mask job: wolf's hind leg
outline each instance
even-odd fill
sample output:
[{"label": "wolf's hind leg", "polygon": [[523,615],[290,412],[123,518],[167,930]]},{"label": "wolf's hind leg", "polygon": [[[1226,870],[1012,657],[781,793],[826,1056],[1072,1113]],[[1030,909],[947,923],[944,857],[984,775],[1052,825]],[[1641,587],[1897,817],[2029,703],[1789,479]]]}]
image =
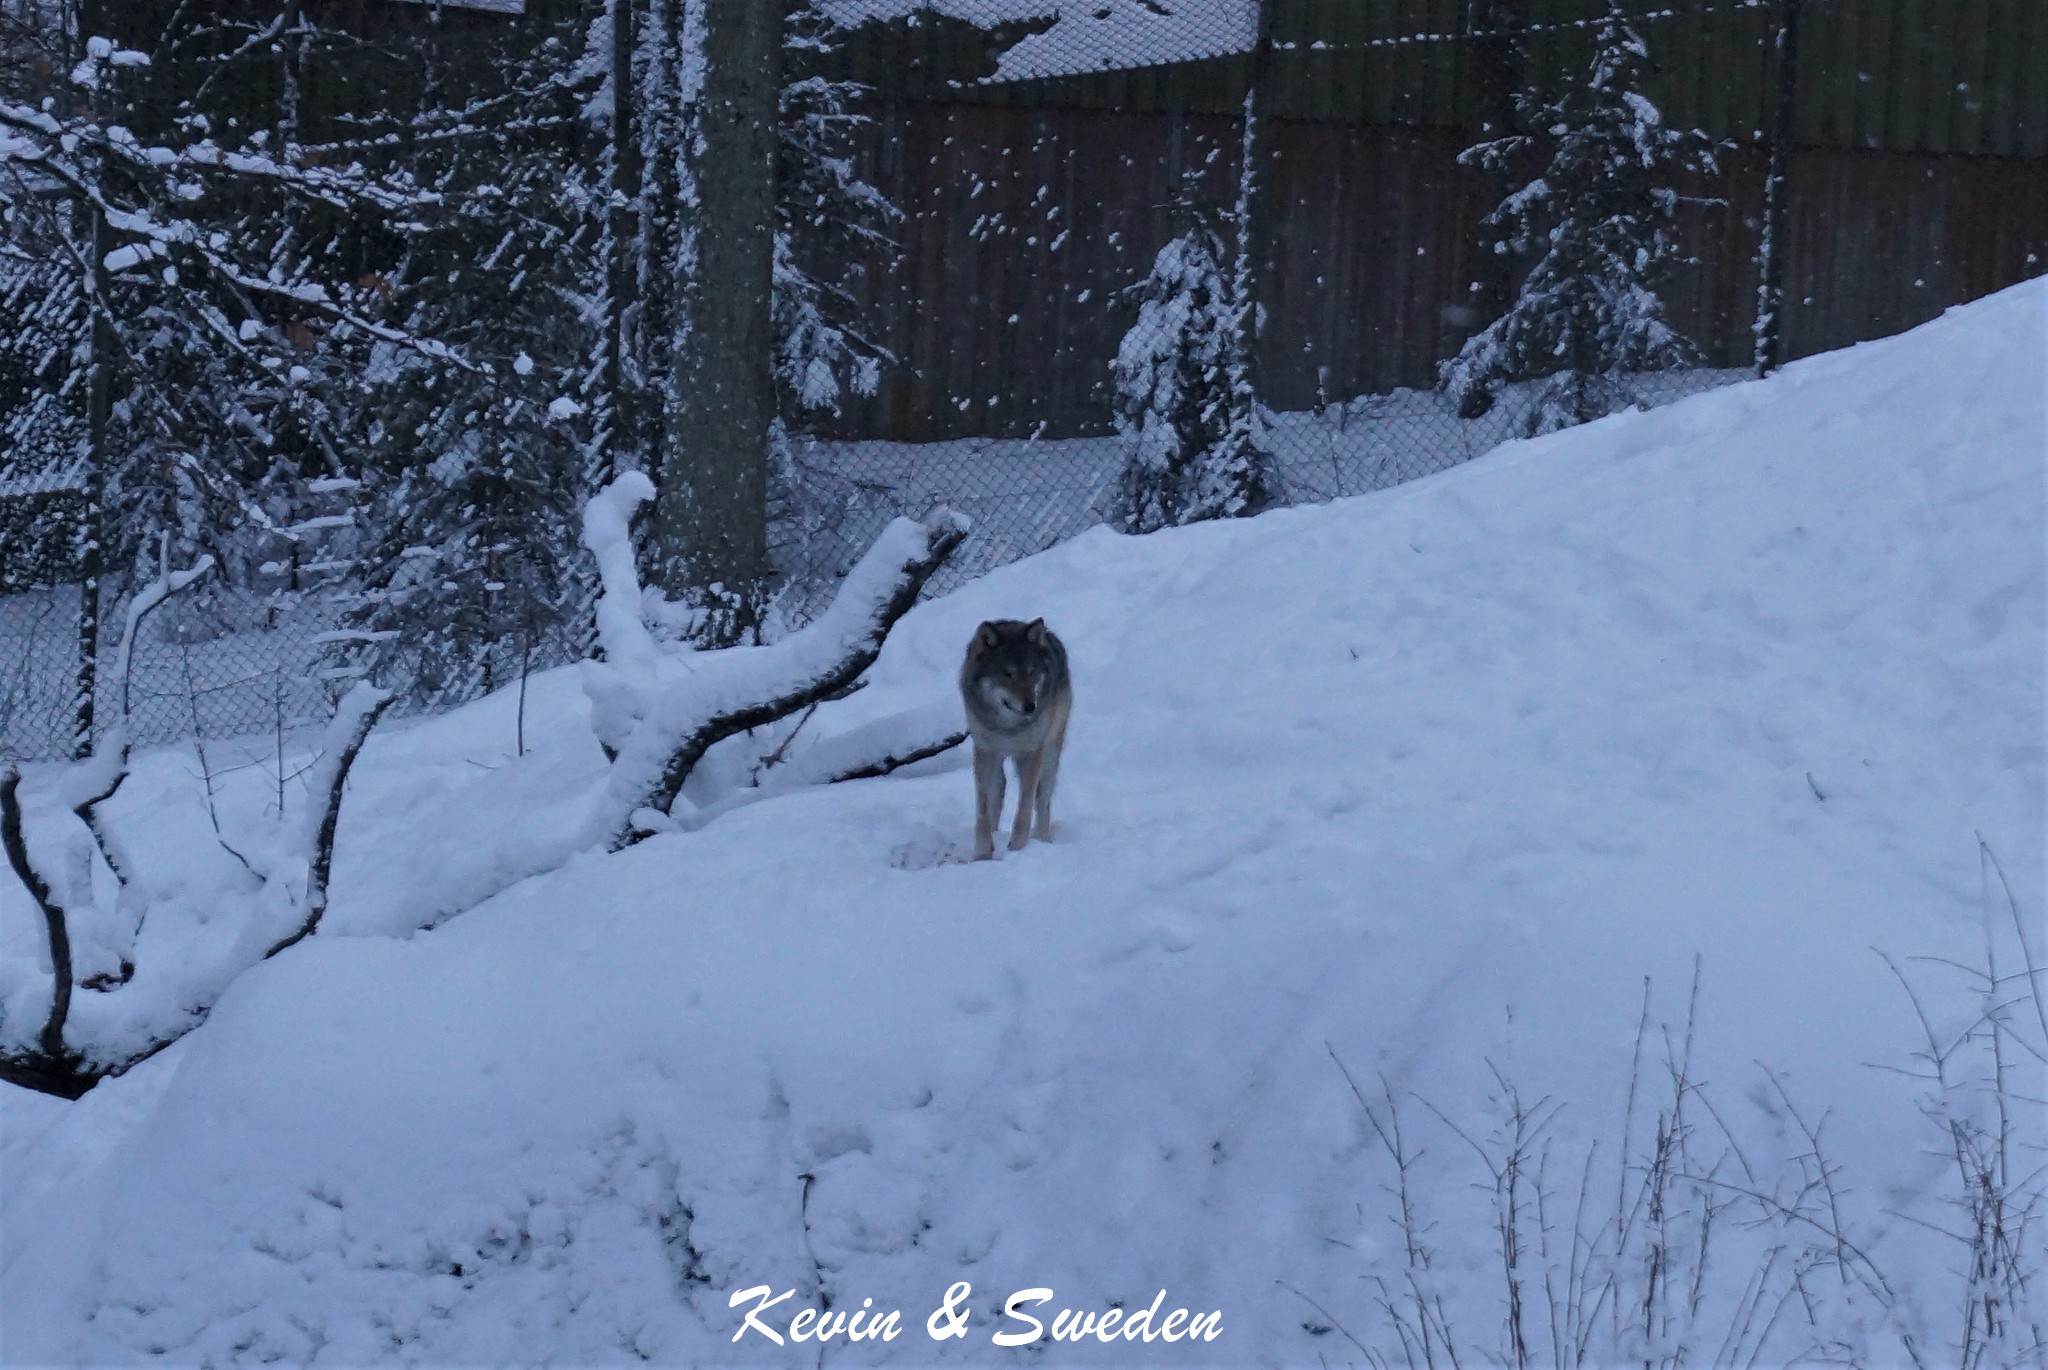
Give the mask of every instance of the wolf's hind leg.
[{"label": "wolf's hind leg", "polygon": [[1063,727],[1049,737],[1043,751],[1035,795],[1036,823],[1034,835],[1039,841],[1050,841],[1052,834],[1051,807],[1059,772],[1064,736]]}]

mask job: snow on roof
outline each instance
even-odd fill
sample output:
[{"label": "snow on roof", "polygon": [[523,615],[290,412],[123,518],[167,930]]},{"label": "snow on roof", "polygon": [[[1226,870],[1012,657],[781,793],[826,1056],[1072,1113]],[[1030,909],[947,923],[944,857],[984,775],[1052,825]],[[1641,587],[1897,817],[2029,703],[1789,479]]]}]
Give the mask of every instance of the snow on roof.
[{"label": "snow on roof", "polygon": [[1002,53],[992,83],[1187,62],[1250,51],[1256,31],[1256,0],[814,0],[819,10],[845,26],[903,18],[920,13],[934,13],[986,27],[1026,20],[1055,19],[1051,27],[1027,37]]},{"label": "snow on roof", "polygon": [[[510,14],[523,14],[526,0],[438,0],[444,7]],[[392,0],[396,3],[425,4],[434,0]]]},{"label": "snow on roof", "polygon": [[0,498],[19,498],[84,489],[86,472],[84,458],[76,457],[67,464],[34,471],[0,475]]}]

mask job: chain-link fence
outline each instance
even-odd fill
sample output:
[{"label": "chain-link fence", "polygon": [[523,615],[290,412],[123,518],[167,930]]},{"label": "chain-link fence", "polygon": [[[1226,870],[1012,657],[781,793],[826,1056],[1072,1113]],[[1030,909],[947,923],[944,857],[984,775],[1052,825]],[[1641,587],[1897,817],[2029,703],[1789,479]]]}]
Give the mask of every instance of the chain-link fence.
[{"label": "chain-link fence", "polygon": [[[772,558],[786,582],[777,623],[804,622],[888,518],[947,503],[974,518],[975,532],[933,587],[940,591],[1105,521],[1127,528],[1364,493],[1447,469],[1512,438],[1621,407],[1669,402],[1793,358],[1910,328],[1952,305],[2042,273],[2048,258],[2048,78],[2032,55],[2048,48],[2048,11],[1998,0],[1509,0],[979,0],[973,4],[819,0],[839,28],[826,75],[859,83],[851,166],[899,211],[883,241],[796,248],[884,361],[877,385],[797,436],[770,509]],[[209,618],[166,616],[137,653],[139,733],[145,740],[286,728],[319,715],[332,691],[333,603],[311,590],[292,597],[219,595]],[[71,749],[79,593],[47,576],[0,599],[0,756],[61,756]],[[435,703],[452,703],[577,654],[574,628],[539,641],[502,643]]]}]

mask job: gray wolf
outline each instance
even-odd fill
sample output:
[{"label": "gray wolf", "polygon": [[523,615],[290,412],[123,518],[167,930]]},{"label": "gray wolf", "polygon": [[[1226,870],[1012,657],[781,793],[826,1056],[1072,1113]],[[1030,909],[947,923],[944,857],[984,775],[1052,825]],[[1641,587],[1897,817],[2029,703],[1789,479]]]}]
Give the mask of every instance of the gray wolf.
[{"label": "gray wolf", "polygon": [[1009,845],[1014,852],[1027,846],[1035,810],[1037,839],[1051,839],[1051,808],[1073,696],[1065,647],[1040,618],[1029,623],[999,619],[982,623],[969,643],[959,680],[972,742],[976,797],[975,860],[993,857],[993,834],[1000,817],[1005,791],[1004,759],[1013,759],[1019,780],[1019,797]]}]

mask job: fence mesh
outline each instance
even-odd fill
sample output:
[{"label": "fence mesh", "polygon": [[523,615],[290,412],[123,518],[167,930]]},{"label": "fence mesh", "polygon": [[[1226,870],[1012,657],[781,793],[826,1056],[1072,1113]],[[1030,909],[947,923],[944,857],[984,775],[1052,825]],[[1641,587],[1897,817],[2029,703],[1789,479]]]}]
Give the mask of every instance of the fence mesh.
[{"label": "fence mesh", "polygon": [[[1559,139],[1543,120],[1596,85],[1604,0],[1476,0],[1454,5],[1354,0],[1106,0],[1101,6],[993,5],[994,31],[929,8],[833,0],[817,7],[839,26],[813,74],[855,84],[847,158],[898,213],[882,240],[826,249],[793,243],[884,360],[877,386],[826,416],[791,416],[790,463],[768,511],[782,628],[806,622],[888,519],[948,504],[973,518],[975,532],[930,588],[937,593],[1104,522],[1133,527],[1132,464],[1202,464],[1232,442],[1248,443],[1265,473],[1262,500],[1291,504],[1364,494],[1454,467],[1535,426],[1555,370],[1587,367],[1593,352],[1505,368],[1480,407],[1443,384],[1443,365],[1521,301],[1547,235],[1579,207],[1555,203],[1522,241],[1490,212],[1543,175]],[[1645,278],[1682,350],[1599,366],[1601,408],[1662,404],[1754,373],[1757,366],[1901,330],[1958,303],[2041,273],[2048,256],[2048,87],[2018,54],[2048,26],[2027,7],[1887,0],[1881,25],[1850,0],[1675,0],[1622,5],[1644,52],[1639,97],[1663,129],[1700,132],[1713,167],[1673,173],[1669,252]],[[283,596],[222,585],[201,612],[164,613],[138,645],[134,669],[138,740],[269,732],[321,718],[343,679],[333,660],[339,601],[318,587]],[[73,743],[80,593],[50,561],[53,482],[16,423],[0,499],[0,759],[66,756]],[[580,655],[588,628],[574,623],[537,640],[496,643],[467,675],[413,706],[445,707]],[[1162,253],[1196,228],[1213,236],[1212,266],[1161,286]],[[1498,167],[1462,154],[1480,142],[1527,136]],[[1159,368],[1196,355],[1161,401]],[[1619,173],[1589,183],[1588,194],[1627,194]],[[1665,184],[1636,176],[1635,194],[1664,196]]]}]

